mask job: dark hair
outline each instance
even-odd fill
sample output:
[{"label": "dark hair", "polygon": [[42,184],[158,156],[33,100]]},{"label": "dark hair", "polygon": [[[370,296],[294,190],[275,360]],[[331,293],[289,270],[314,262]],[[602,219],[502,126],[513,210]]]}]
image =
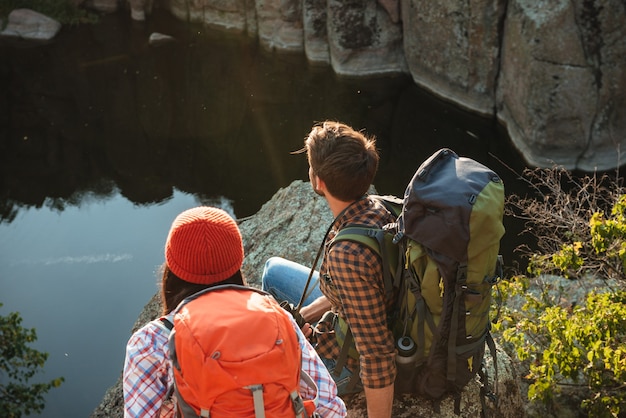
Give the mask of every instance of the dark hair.
[{"label": "dark hair", "polygon": [[184,281],[173,273],[165,263],[162,268],[161,293],[161,299],[163,307],[162,315],[166,315],[173,310],[187,297],[204,289],[218,285],[229,284],[245,285],[245,281],[240,270],[227,279],[213,284],[197,284]]},{"label": "dark hair", "polygon": [[375,144],[375,139],[367,136],[340,122],[325,121],[314,126],[305,141],[305,146],[310,166],[314,174],[324,181],[330,194],[339,199],[346,202],[357,200],[365,194],[372,183],[378,167],[379,157]]}]

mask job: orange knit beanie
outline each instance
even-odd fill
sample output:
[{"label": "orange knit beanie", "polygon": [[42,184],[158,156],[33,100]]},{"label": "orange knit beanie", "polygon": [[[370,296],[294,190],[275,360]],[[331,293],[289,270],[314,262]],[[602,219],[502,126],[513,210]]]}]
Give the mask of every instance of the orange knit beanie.
[{"label": "orange knit beanie", "polygon": [[167,265],[174,274],[185,281],[198,284],[213,284],[229,278],[241,268],[244,256],[241,234],[236,223],[228,213],[221,209],[212,207],[198,207],[184,211],[178,215],[171,226],[165,247],[165,256]]}]

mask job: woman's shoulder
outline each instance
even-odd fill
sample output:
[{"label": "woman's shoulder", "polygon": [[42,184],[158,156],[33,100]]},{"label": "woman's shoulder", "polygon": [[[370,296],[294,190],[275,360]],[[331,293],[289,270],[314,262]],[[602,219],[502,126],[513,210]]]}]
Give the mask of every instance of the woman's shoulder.
[{"label": "woman's shoulder", "polygon": [[167,343],[172,325],[171,318],[164,316],[148,322],[134,332],[130,338],[127,345],[127,349],[134,349],[140,351],[144,351],[150,348],[158,348],[162,350],[165,347],[167,347]]}]

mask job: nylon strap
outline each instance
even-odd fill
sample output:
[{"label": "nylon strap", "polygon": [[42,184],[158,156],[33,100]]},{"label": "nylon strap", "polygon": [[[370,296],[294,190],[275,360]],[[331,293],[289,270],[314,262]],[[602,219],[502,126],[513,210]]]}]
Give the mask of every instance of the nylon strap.
[{"label": "nylon strap", "polygon": [[350,380],[346,386],[346,390],[348,393],[353,392],[360,380],[360,364],[357,362],[355,369],[352,374],[350,378]]},{"label": "nylon strap", "polygon": [[306,418],[306,413],[302,399],[298,393],[297,391],[294,391],[290,393],[290,397],[293,405],[296,418]]},{"label": "nylon strap", "polygon": [[326,243],[326,239],[331,230],[333,226],[344,214],[350,207],[361,200],[367,197],[367,194],[352,202],[337,215],[328,227],[325,233],[315,258],[302,293],[301,299],[295,309],[296,312],[299,312],[303,305],[304,300],[308,297],[315,287],[317,283],[309,289],[310,283],[311,285],[311,280],[322,252],[324,248]]},{"label": "nylon strap", "polygon": [[394,284],[397,280],[392,277],[389,262],[387,259],[387,251],[384,238],[385,234],[384,230],[364,225],[349,225],[341,229],[333,239],[332,243],[340,241],[351,241],[365,246],[373,251],[381,257],[381,261],[383,273],[383,278],[385,293],[388,295],[392,294],[394,289]]},{"label": "nylon strap", "polygon": [[251,385],[245,387],[252,391],[254,406],[255,414],[255,418],[265,418],[265,411],[263,395],[263,387],[261,384]]},{"label": "nylon strap", "polygon": [[481,418],[488,418],[489,412],[486,402],[486,398],[489,398],[497,407],[498,401],[497,391],[498,387],[497,385],[498,377],[497,357],[497,353],[494,340],[489,331],[488,330],[485,339],[486,343],[491,353],[494,365],[495,372],[494,385],[494,390],[489,389],[489,377],[485,368],[484,369],[484,364],[478,372],[479,377],[482,384],[480,390],[480,397],[482,409],[481,414]]},{"label": "nylon strap", "polygon": [[447,374],[447,380],[454,382],[456,378],[456,349],[459,321],[458,317],[462,295],[462,291],[466,281],[467,265],[465,264],[459,266],[457,270],[457,282],[455,288],[455,294],[453,304],[449,337],[448,338],[448,351]]},{"label": "nylon strap", "polygon": [[[417,356],[418,362],[425,358],[425,321],[427,321],[434,336],[438,335],[432,316],[426,308],[425,302],[421,294],[420,284],[414,275],[408,269],[404,269],[405,282],[407,283],[408,291],[412,293],[415,299],[414,310],[415,308],[415,316],[417,323],[417,339],[415,342],[417,345]],[[409,260],[407,255],[407,261]],[[431,347],[431,352],[433,351]]]},{"label": "nylon strap", "polygon": [[336,377],[339,377],[344,366],[346,365],[349,352],[351,347],[354,343],[354,339],[351,331],[349,327],[348,327],[341,350],[336,362],[335,369],[333,373]]},{"label": "nylon strap", "polygon": [[418,349],[417,354],[417,359],[424,359],[425,355],[425,336],[424,317],[426,313],[425,303],[421,295],[416,299],[417,321],[417,341],[416,341]]},{"label": "nylon strap", "polygon": [[455,390],[453,394],[454,400],[454,411],[456,415],[460,415],[461,391]]},{"label": "nylon strap", "polygon": [[172,330],[174,326],[172,322],[168,319],[165,317],[163,316],[158,318],[159,323],[163,325],[168,331],[170,331]]},{"label": "nylon strap", "polygon": [[494,401],[497,402],[498,384],[497,386],[498,378],[498,373],[497,350],[492,335],[488,330],[486,338],[486,342],[491,354],[493,360],[494,368],[494,389],[493,391]]},{"label": "nylon strap", "polygon": [[[194,417],[198,416],[195,411],[184,399],[181,395],[176,385],[174,383],[174,392],[176,397],[177,405],[178,410],[180,411],[183,417]],[[210,413],[208,409],[202,409],[199,416],[205,418],[210,418]]]},{"label": "nylon strap", "polygon": [[[354,339],[351,331],[349,327],[348,327],[342,347],[339,355],[337,359],[333,373],[336,377],[340,376],[342,371],[346,364],[350,349],[354,344]],[[349,392],[355,389],[360,380],[360,365],[357,360],[355,369],[345,389]]]},{"label": "nylon strap", "polygon": [[307,385],[309,387],[315,390],[316,395],[314,399],[313,398],[313,402],[316,408],[317,408],[319,401],[319,390],[317,385],[313,379],[311,377],[305,370],[301,370],[301,380],[303,380]]},{"label": "nylon strap", "polygon": [[481,418],[487,418],[487,407],[485,399],[487,395],[488,376],[485,370],[482,367],[477,373],[479,377],[482,384],[479,392],[480,396],[481,408],[482,408],[481,413]]}]

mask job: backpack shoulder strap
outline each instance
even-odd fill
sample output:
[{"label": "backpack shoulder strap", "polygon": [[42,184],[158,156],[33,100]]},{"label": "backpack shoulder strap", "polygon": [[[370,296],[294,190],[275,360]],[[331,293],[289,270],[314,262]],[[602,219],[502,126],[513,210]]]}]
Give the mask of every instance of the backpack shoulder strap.
[{"label": "backpack shoulder strap", "polygon": [[310,400],[302,400],[298,394],[298,397],[303,404],[303,405],[308,417],[312,418],[319,417],[318,413],[316,412],[319,402],[319,390],[317,385],[310,375],[303,369],[301,369],[301,379],[306,385],[306,386],[315,391],[315,395],[314,399]]},{"label": "backpack shoulder strap", "polygon": [[162,316],[153,321],[157,326],[163,329],[169,333],[171,332],[174,326],[174,325],[166,316]]},{"label": "backpack shoulder strap", "polygon": [[384,287],[387,294],[391,294],[394,288],[395,282],[394,278],[392,277],[390,261],[388,257],[385,240],[385,231],[382,229],[364,225],[348,225],[340,230],[331,242],[331,246],[340,241],[349,241],[361,244],[369,248],[377,254],[381,259],[383,270]]},{"label": "backpack shoulder strap", "polygon": [[368,247],[380,256],[382,256],[381,254],[379,241],[377,237],[378,233],[384,231],[373,227],[362,225],[349,225],[349,226],[342,228],[335,236],[331,244],[332,245],[339,241],[350,241],[359,243]]}]

